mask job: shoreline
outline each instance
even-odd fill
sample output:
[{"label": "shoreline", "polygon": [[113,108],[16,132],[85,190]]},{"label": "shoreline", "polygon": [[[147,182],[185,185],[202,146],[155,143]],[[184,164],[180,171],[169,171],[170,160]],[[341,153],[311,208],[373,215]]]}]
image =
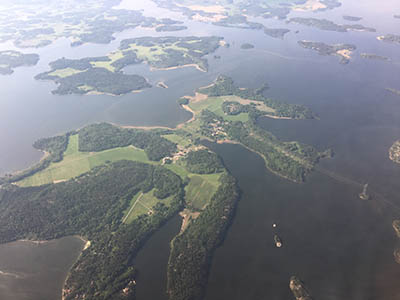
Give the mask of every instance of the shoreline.
[{"label": "shoreline", "polygon": [[68,291],[64,289],[67,281],[69,278],[73,267],[80,258],[82,255],[83,251],[85,251],[90,245],[90,241],[85,239],[81,236],[77,235],[72,236],[76,238],[77,238],[84,242],[85,244],[82,248],[79,255],[75,261],[74,261],[69,269],[61,287],[61,300],[65,300],[65,297],[68,296],[64,293]]},{"label": "shoreline", "polygon": [[184,65],[180,65],[171,67],[167,67],[161,68],[163,67],[158,67],[150,66],[150,71],[164,71],[180,69],[180,68],[193,67],[202,72],[207,72],[207,71],[203,69],[197,64],[188,64]]}]

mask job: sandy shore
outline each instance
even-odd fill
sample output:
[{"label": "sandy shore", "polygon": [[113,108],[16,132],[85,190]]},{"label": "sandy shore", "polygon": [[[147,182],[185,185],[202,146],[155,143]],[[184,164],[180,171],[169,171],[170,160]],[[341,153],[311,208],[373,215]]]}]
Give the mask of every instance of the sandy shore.
[{"label": "sandy shore", "polygon": [[201,68],[200,67],[199,65],[195,64],[185,64],[187,65],[183,65],[177,66],[164,68],[150,67],[150,71],[158,71],[173,70],[188,67],[194,67],[198,70],[203,72],[207,72]]}]

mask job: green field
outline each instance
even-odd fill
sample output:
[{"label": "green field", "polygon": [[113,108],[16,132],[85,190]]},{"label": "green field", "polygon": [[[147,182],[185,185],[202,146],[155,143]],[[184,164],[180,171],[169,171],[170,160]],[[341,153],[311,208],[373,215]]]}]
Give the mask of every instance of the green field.
[{"label": "green field", "polygon": [[176,134],[169,134],[167,135],[162,135],[162,137],[163,137],[178,145],[183,147],[187,147],[191,145],[192,143],[190,140],[190,139],[184,137]]},{"label": "green field", "polygon": [[189,176],[190,180],[189,184],[185,188],[185,198],[188,205],[189,206],[197,210],[202,210],[207,205],[219,186],[219,180],[221,173],[215,174],[209,174],[205,175],[191,174]]},{"label": "green field", "polygon": [[97,61],[91,62],[91,65],[94,67],[103,68],[107,69],[112,72],[116,71],[115,70],[115,67],[111,65],[114,63],[114,62],[124,57],[124,56],[123,52],[118,50],[119,51],[112,52],[107,55],[109,57],[110,61]]},{"label": "green field", "polygon": [[169,206],[172,200],[173,196],[161,200],[157,198],[153,195],[154,189],[149,192],[144,194],[140,192],[133,197],[130,204],[130,207],[125,211],[123,221],[124,223],[128,224],[130,223],[139,216],[143,214],[147,214],[152,212],[153,206],[159,202],[163,203],[168,206]]},{"label": "green field", "polygon": [[76,74],[83,72],[85,71],[83,70],[79,70],[71,68],[67,67],[69,68],[62,69],[58,69],[48,74],[50,76],[57,76],[61,78],[63,78]]},{"label": "green field", "polygon": [[238,121],[247,122],[249,118],[247,113],[241,113],[237,115],[228,115],[223,112],[222,107],[222,103],[226,101],[231,101],[240,102],[235,100],[239,97],[233,96],[229,96],[227,97],[209,97],[203,101],[189,103],[189,107],[197,113],[199,113],[203,110],[207,109],[222,117],[228,121]]},{"label": "green field", "polygon": [[103,164],[108,161],[129,160],[151,163],[148,159],[146,154],[143,150],[135,148],[131,146],[107,150],[99,152],[80,152],[78,149],[78,135],[72,135],[69,139],[69,143],[66,151],[65,151],[63,160],[56,163],[51,163],[49,167],[16,183],[20,186],[36,186],[49,183],[63,181],[67,180],[82,174],[88,171],[92,168]]}]

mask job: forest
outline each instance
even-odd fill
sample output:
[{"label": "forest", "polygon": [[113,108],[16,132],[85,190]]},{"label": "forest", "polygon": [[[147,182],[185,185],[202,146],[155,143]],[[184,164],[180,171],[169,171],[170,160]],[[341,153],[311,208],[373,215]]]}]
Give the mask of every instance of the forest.
[{"label": "forest", "polygon": [[[89,172],[66,182],[31,188],[19,188],[15,186],[0,190],[0,242],[3,243],[21,239],[47,240],[69,235],[79,235],[91,241],[91,246],[86,249],[73,267],[66,283],[64,293],[65,299],[83,298],[88,299],[118,299],[134,293],[135,268],[132,260],[147,238],[182,207],[183,189],[181,179],[177,175],[163,167],[129,161],[119,161],[94,168]],[[153,207],[151,215],[142,215],[129,224],[122,224],[123,212],[129,207],[132,197],[140,191],[145,192],[154,188],[156,192],[153,194],[161,200]],[[173,200],[169,206],[163,203],[163,198],[173,196]]]},{"label": "forest", "polygon": [[12,50],[8,50],[6,51],[0,51],[0,74],[4,75],[8,75],[13,73],[15,71],[12,69],[22,66],[32,66],[37,64],[39,60],[39,55],[37,54],[24,54],[20,52]]},{"label": "forest", "polygon": [[209,271],[214,250],[221,244],[233,216],[239,195],[235,180],[231,175],[224,173],[220,179],[220,185],[217,191],[212,198],[210,203],[200,215],[200,216],[191,222],[183,233],[175,237],[172,243],[171,251],[168,266],[168,284],[167,291],[171,300],[199,300],[203,299],[204,294],[207,283]]},{"label": "forest", "polygon": [[146,130],[131,128],[122,128],[106,123],[99,123],[90,125],[79,130],[79,151],[90,152],[96,152],[114,148],[117,147],[123,147],[131,145],[144,150],[151,161],[158,161],[164,157],[169,156],[176,151],[176,144],[160,136],[170,132],[167,130]]},{"label": "forest", "polygon": [[201,150],[193,151],[189,152],[186,158],[185,157],[186,163],[186,168],[189,172],[199,174],[208,174],[221,172],[225,169],[219,157],[216,153],[208,151],[206,148]]},{"label": "forest", "polygon": [[116,95],[120,95],[150,87],[151,86],[144,77],[137,75],[129,75],[119,72],[112,72],[104,68],[99,68],[91,67],[84,71],[75,73],[69,76],[61,77],[51,75],[52,71],[40,74],[35,77],[36,79],[45,80],[53,80],[59,85],[57,89],[51,92],[54,94],[58,94],[63,95],[75,93],[76,94],[86,94],[90,92],[95,92]]},{"label": "forest", "polygon": [[237,87],[231,77],[220,75],[212,86],[198,89],[198,92],[208,95],[210,97],[216,97],[234,95],[244,99],[259,101],[265,103],[265,105],[275,110],[275,113],[269,113],[279,117],[286,117],[294,119],[313,119],[317,116],[309,109],[303,105],[284,103],[286,102],[279,101],[265,97],[264,92],[268,89],[268,85],[266,84],[257,89],[242,89]]}]

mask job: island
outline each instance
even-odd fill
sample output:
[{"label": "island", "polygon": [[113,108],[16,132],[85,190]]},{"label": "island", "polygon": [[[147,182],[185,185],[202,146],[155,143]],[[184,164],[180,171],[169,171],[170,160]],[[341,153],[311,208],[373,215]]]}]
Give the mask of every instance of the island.
[{"label": "island", "polygon": [[386,88],[386,90],[398,96],[400,96],[400,90],[392,88]]},{"label": "island", "polygon": [[186,30],[187,28],[187,26],[181,25],[160,25],[162,26],[157,26],[156,29],[157,32],[161,32],[176,31]]},{"label": "island", "polygon": [[297,183],[303,182],[321,158],[332,156],[330,150],[319,152],[311,146],[295,141],[284,142],[279,140],[271,133],[257,125],[257,119],[263,117],[287,119],[312,119],[317,117],[309,109],[301,105],[290,104],[265,97],[266,84],[257,89],[238,88],[231,78],[221,75],[212,84],[197,90],[195,96],[188,96],[179,100],[180,106],[194,114],[192,118],[174,128],[142,128],[104,123],[96,123],[58,136],[41,139],[34,143],[34,147],[46,153],[45,157],[37,164],[26,170],[0,178],[0,243],[21,239],[44,240],[77,234],[87,241],[87,246],[69,273],[63,289],[63,298],[67,300],[83,298],[112,299],[128,298],[135,299],[135,290],[139,280],[134,263],[135,256],[149,237],[174,215],[179,213],[183,218],[180,232],[172,239],[167,271],[168,280],[167,291],[170,300],[203,299],[213,255],[216,249],[222,242],[232,220],[239,196],[238,188],[235,180],[228,172],[219,156],[201,143],[206,140],[221,143],[237,143],[260,155],[268,169],[277,175]]},{"label": "island", "polygon": [[296,18],[292,18],[287,22],[295,23],[303,25],[317,28],[322,30],[331,31],[343,32],[354,31],[359,31],[376,32],[376,29],[364,26],[359,24],[343,25],[337,24],[331,21],[326,19],[308,18],[298,17],[294,17]]},{"label": "island", "polygon": [[392,43],[400,43],[400,35],[390,34],[389,34],[382,36],[378,36],[377,39],[381,41]]},{"label": "island", "polygon": [[398,249],[396,249],[393,253],[395,260],[399,265],[400,263],[400,248]]},{"label": "island", "polygon": [[305,287],[304,283],[298,278],[296,276],[292,276],[290,279],[290,283],[289,286],[296,300],[312,300],[312,298],[310,294]]},{"label": "island", "polygon": [[375,60],[384,61],[390,61],[390,58],[383,56],[382,56],[375,54],[365,53],[361,53],[360,56],[365,59]]},{"label": "island", "polygon": [[105,0],[80,2],[79,5],[73,2],[66,0],[32,1],[28,0],[20,0],[16,6],[15,1],[5,0],[5,5],[13,8],[11,9],[4,9],[0,15],[0,25],[3,29],[0,32],[0,40],[5,41],[9,40],[13,41],[16,47],[23,48],[37,48],[46,46],[52,43],[59,38],[68,38],[71,42],[71,46],[77,46],[87,43],[96,43],[105,44],[110,42],[115,39],[113,35],[124,30],[138,27],[157,28],[160,26],[171,26],[182,22],[169,19],[159,19],[144,16],[141,11],[118,9],[112,8],[120,3],[117,1],[113,1]]},{"label": "island", "polygon": [[37,64],[39,60],[39,55],[35,54],[24,54],[20,52],[12,50],[7,50],[5,51],[0,51],[0,74],[4,75],[8,75],[13,73],[15,71],[12,69],[22,66],[33,66]]},{"label": "island", "polygon": [[339,44],[329,45],[321,42],[317,42],[309,41],[302,40],[297,43],[302,47],[306,49],[310,49],[318,52],[319,55],[323,55],[326,56],[331,55],[339,57],[339,62],[342,64],[346,64],[350,62],[352,51],[356,50],[356,46],[351,44]]},{"label": "island", "polygon": [[362,17],[358,17],[354,16],[345,15],[344,14],[343,19],[347,21],[351,21],[355,22],[359,21],[363,19]]},{"label": "island", "polygon": [[249,43],[245,43],[241,45],[240,48],[244,50],[251,49],[255,48],[254,47],[254,45]]},{"label": "island", "polygon": [[400,164],[400,140],[398,140],[390,147],[389,152],[389,157],[393,162],[398,163]]},{"label": "island", "polygon": [[52,80],[58,84],[58,88],[52,93],[62,95],[74,93],[75,94],[99,94],[122,95],[134,91],[138,91],[151,86],[144,77],[137,75],[130,75],[123,73],[123,68],[129,65],[141,63],[146,63],[155,69],[170,69],[189,66],[194,67],[204,72],[208,70],[208,61],[204,56],[215,51],[223,42],[222,38],[213,36],[209,37],[144,37],[122,40],[119,49],[110,53],[106,56],[100,57],[91,57],[80,59],[70,59],[62,58],[50,63],[50,71],[39,74],[35,77],[38,80]]}]

